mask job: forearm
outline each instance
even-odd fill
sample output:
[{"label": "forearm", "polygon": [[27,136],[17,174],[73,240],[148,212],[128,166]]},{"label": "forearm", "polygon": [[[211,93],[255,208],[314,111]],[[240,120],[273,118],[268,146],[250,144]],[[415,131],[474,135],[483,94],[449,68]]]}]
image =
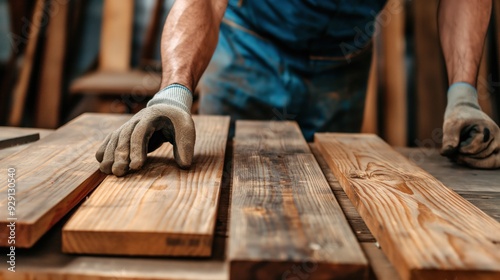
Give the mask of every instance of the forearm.
[{"label": "forearm", "polygon": [[467,0],[441,0],[439,6],[438,21],[441,45],[445,58],[449,82],[450,85],[456,82],[465,82],[470,84],[476,86],[479,64],[481,59],[486,33],[488,27],[492,6],[492,0],[479,0],[475,1]]},{"label": "forearm", "polygon": [[171,10],[165,24],[162,36],[161,49],[162,64],[163,70],[161,87],[163,88],[174,83],[178,83],[183,85],[193,91],[201,76],[205,70],[217,45],[219,28],[223,15],[227,5],[227,0],[177,0]]}]

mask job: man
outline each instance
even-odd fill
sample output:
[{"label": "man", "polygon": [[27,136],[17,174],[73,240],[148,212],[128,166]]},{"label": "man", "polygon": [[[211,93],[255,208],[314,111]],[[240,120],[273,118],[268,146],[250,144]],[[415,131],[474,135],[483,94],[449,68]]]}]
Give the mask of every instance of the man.
[{"label": "man", "polygon": [[[385,0],[362,1],[321,0],[293,0],[285,1],[263,0],[177,0],[166,21],[162,38],[162,59],[163,71],[161,89],[144,109],[106,139],[96,155],[103,172],[122,176],[130,170],[139,170],[146,161],[147,152],[157,148],[165,141],[173,143],[175,160],[181,168],[189,167],[192,161],[195,138],[195,129],[190,113],[193,91],[200,81],[201,94],[200,114],[220,114],[231,115],[232,119],[272,119],[278,113],[294,115],[306,138],[310,140],[316,131],[337,131],[356,132],[360,130],[371,54],[370,34],[363,34],[385,4]],[[472,167],[483,168],[500,168],[500,129],[479,107],[475,88],[478,69],[492,6],[492,0],[441,0],[438,17],[439,31],[449,77],[448,103],[445,116],[442,154]]]}]

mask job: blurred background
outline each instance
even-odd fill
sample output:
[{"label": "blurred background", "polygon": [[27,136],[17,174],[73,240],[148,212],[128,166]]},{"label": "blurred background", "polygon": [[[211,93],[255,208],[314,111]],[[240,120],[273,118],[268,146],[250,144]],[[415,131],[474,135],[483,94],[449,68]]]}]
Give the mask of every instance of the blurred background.
[{"label": "blurred background", "polygon": [[[45,128],[57,128],[83,112],[122,113],[134,113],[141,110],[158,89],[161,75],[160,54],[160,38],[162,27],[174,0],[0,0],[0,125],[21,126]],[[440,145],[441,129],[446,102],[447,76],[439,43],[436,17],[438,0],[415,1],[389,0],[388,4],[377,20],[374,41],[375,50],[368,87],[363,132],[377,133],[392,145],[405,146],[419,146],[433,148]],[[498,123],[500,78],[500,1],[494,1],[494,8],[479,74],[478,83],[479,99],[482,109]],[[195,104],[192,111],[198,111]]]}]

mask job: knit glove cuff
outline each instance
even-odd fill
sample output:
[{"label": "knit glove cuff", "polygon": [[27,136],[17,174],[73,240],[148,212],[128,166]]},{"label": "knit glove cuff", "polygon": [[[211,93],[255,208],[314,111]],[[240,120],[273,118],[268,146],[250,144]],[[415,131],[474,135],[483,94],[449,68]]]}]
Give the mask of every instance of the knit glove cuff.
[{"label": "knit glove cuff", "polygon": [[147,104],[147,108],[157,104],[162,104],[174,106],[184,110],[189,113],[190,113],[192,105],[193,99],[192,93],[188,88],[182,85],[178,84],[172,84],[160,90]]}]

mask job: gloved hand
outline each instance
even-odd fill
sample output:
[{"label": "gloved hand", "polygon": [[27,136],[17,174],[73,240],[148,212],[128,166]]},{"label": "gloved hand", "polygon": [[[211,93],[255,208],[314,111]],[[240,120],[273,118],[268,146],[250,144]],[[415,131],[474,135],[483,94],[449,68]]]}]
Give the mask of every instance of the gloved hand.
[{"label": "gloved hand", "polygon": [[118,176],[123,176],[130,170],[139,170],[146,161],[147,153],[156,149],[165,142],[169,142],[173,144],[174,157],[178,165],[182,168],[190,167],[192,161],[195,141],[195,128],[190,112],[192,101],[192,94],[189,89],[179,84],[172,84],[159,92],[148,102],[147,107],[141,110],[122,126],[107,137],[96,153],[96,158],[100,163],[100,170],[108,174],[112,173]]},{"label": "gloved hand", "polygon": [[461,164],[467,165],[471,167],[489,169],[500,168],[500,130],[497,124],[488,116],[482,112],[478,102],[476,89],[472,85],[465,83],[455,83],[448,89],[448,100],[443,127],[443,140],[441,154]]}]

